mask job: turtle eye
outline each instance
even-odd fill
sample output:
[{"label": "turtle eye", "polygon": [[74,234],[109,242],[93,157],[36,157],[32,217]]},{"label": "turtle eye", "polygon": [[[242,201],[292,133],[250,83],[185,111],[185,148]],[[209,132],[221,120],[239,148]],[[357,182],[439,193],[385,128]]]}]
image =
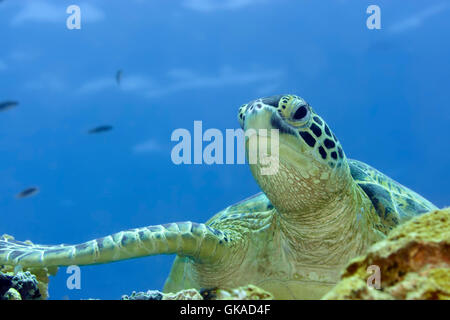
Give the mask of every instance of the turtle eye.
[{"label": "turtle eye", "polygon": [[304,106],[300,106],[293,115],[292,118],[292,119],[297,121],[301,121],[305,119],[306,119],[309,114],[309,111],[306,105],[302,105]]}]

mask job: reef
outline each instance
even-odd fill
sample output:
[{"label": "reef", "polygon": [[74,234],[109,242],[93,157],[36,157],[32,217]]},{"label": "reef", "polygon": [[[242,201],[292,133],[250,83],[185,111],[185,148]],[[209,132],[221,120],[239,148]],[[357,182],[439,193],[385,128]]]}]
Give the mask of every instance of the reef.
[{"label": "reef", "polygon": [[[56,267],[42,268],[38,267],[22,268],[0,265],[0,300],[43,300],[48,299],[49,295],[48,292],[49,276],[57,273],[58,268]],[[12,238],[11,236],[4,235],[2,236]]]},{"label": "reef", "polygon": [[150,290],[146,292],[140,292],[138,293],[134,292],[129,296],[126,295],[122,296],[122,300],[270,300],[274,298],[269,292],[252,285],[248,285],[229,290],[213,288],[215,289],[203,289],[199,291],[195,289],[189,289],[180,291],[176,293],[163,293],[158,291]]},{"label": "reef", "polygon": [[204,290],[202,293],[204,297],[211,297],[211,300],[270,300],[274,299],[272,294],[260,288],[253,285],[248,285],[229,290],[222,289],[214,290]]},{"label": "reef", "polygon": [[341,280],[333,289],[322,298],[326,300],[345,299],[384,300],[450,300],[450,207],[442,210],[435,210],[417,217],[396,228],[383,240],[373,245],[365,255],[352,259],[342,273]]},{"label": "reef", "polygon": [[15,274],[5,273],[0,272],[0,300],[27,300],[38,299],[42,297],[42,296],[38,287],[38,281],[36,280],[36,276],[32,275],[29,271],[25,272],[19,272]]}]

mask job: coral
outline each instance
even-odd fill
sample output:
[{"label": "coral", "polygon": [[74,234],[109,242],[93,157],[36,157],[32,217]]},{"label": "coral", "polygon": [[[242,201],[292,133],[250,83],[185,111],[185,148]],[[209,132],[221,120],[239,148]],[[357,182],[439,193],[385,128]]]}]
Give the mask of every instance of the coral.
[{"label": "coral", "polygon": [[[22,299],[48,299],[48,292],[49,276],[57,273],[58,267],[33,267],[23,268],[5,265],[4,266],[0,265],[0,297],[4,297],[10,288],[14,288],[20,295]],[[8,279],[17,279],[15,283],[19,286],[25,287],[33,281],[33,288],[36,287],[36,292],[40,295],[34,295],[22,292],[11,284],[8,288],[2,285],[1,279],[5,280],[4,284],[8,284]],[[14,237],[5,234],[1,237],[14,240]],[[9,294],[15,294],[12,290]],[[27,241],[25,243],[31,243],[31,241]]]},{"label": "coral", "polygon": [[176,293],[169,293],[163,294],[163,296],[162,300],[203,300],[203,298],[199,292],[195,289],[187,289]]},{"label": "coral", "polygon": [[2,296],[1,300],[22,300],[22,298],[20,294],[16,289],[12,288],[11,288]]},{"label": "coral", "polygon": [[264,300],[273,299],[273,296],[269,293],[253,285],[245,286],[230,290],[220,289],[203,289],[199,291],[195,289],[188,289],[180,291],[176,293],[163,293],[158,291],[150,290],[146,292],[134,292],[129,296],[126,295],[122,296],[122,300]]},{"label": "coral", "polygon": [[0,300],[8,300],[37,299],[42,298],[38,286],[38,281],[35,279],[37,278],[28,271],[26,272],[19,272],[13,275],[0,272]]},{"label": "coral", "polygon": [[[19,292],[21,299],[25,300],[28,299],[37,299],[41,300],[48,299],[48,290],[49,276],[56,273],[54,270],[50,271],[46,268],[26,268],[21,271],[15,271],[12,266],[0,266],[0,300],[4,298],[6,293],[12,288]],[[29,291],[26,291],[28,287]]]},{"label": "coral", "polygon": [[[348,264],[342,275],[342,280],[322,299],[450,299],[450,208],[437,210],[418,216],[393,230],[386,239],[374,244],[365,256],[355,258]],[[374,278],[372,274],[374,270],[379,271],[380,286],[378,290],[373,284]]]},{"label": "coral", "polygon": [[210,290],[202,290],[202,294],[206,299],[211,300],[270,300],[275,298],[270,293],[260,288],[253,285],[244,286],[229,290],[222,289]]},{"label": "coral", "polygon": [[183,290],[176,293],[163,293],[159,291],[155,290],[149,290],[146,292],[134,292],[130,296],[124,295],[122,296],[122,300],[203,300],[203,298],[197,290],[193,289],[186,289],[188,290]]},{"label": "coral", "polygon": [[164,295],[160,292],[156,290],[149,290],[146,292],[135,292],[134,290],[130,296],[126,295],[122,296],[121,300],[162,300],[163,296]]}]

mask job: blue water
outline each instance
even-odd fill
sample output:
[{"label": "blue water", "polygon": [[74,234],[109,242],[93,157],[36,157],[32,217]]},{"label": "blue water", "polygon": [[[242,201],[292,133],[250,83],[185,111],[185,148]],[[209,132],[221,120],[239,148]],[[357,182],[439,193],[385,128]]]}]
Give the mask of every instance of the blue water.
[{"label": "blue water", "polygon": [[[18,100],[20,106],[0,113],[0,232],[14,235],[16,239],[48,244],[77,243],[129,228],[185,220],[203,222],[219,210],[259,191],[246,165],[173,165],[170,156],[172,131],[178,128],[193,129],[193,120],[202,120],[204,128],[238,128],[237,109],[243,103],[259,97],[282,93],[293,93],[304,97],[328,123],[340,140],[348,156],[368,163],[421,194],[440,207],[449,205],[450,71],[450,4],[446,1],[331,1],[245,0],[120,1],[6,0],[0,3],[0,100]],[[53,299],[103,298],[116,299],[135,290],[161,289],[172,262],[173,256],[157,256],[82,268],[81,290],[68,290],[66,269],[62,267],[50,283],[50,294]],[[71,4],[78,4],[82,11],[81,30],[66,29],[66,7]],[[381,30],[368,30],[366,7],[375,3],[381,7]],[[30,186],[38,186],[41,192],[33,197],[17,200],[14,195]],[[114,130],[90,136],[86,131],[100,125],[112,125]],[[119,69],[123,70],[122,83],[117,86],[114,77]]]}]

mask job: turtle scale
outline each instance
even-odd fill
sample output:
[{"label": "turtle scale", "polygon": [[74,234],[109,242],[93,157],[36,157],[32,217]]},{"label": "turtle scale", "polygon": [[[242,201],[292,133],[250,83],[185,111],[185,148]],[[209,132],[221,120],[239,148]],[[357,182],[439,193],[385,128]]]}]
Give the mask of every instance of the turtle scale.
[{"label": "turtle scale", "polygon": [[399,224],[417,215],[436,209],[434,205],[423,197],[367,164],[357,160],[347,159],[353,179],[363,190],[370,199],[377,213],[384,223],[390,230]]}]

